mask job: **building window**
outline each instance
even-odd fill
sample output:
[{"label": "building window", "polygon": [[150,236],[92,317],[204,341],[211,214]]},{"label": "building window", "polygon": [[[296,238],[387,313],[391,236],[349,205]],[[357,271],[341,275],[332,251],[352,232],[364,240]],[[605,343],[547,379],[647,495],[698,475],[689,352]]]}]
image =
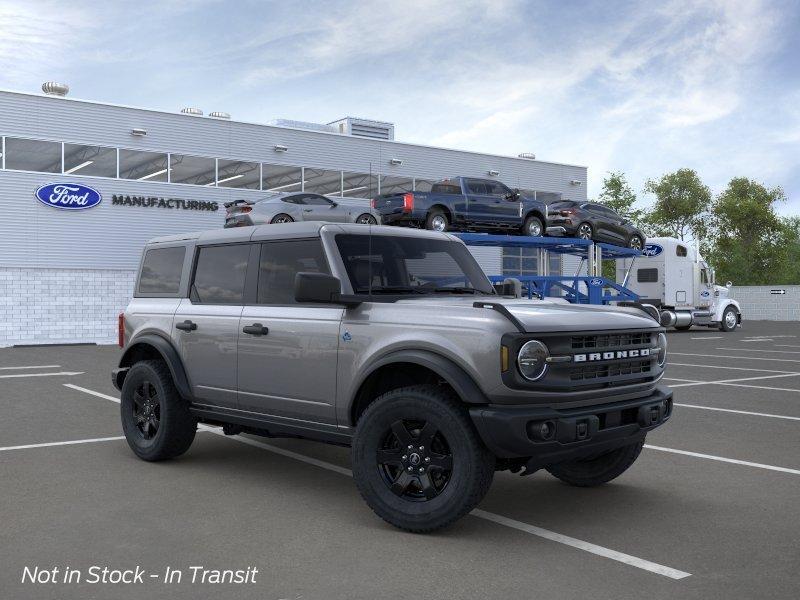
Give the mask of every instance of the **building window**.
[{"label": "building window", "polygon": [[214,185],[216,173],[216,160],[212,158],[200,157],[177,154],[170,154],[170,183],[176,183],[198,185]]},{"label": "building window", "polygon": [[413,191],[413,178],[408,178],[392,176],[382,176],[380,179],[380,194],[395,194]]},{"label": "building window", "polygon": [[64,143],[64,174],[70,174],[116,178],[117,174],[117,148],[71,144]]},{"label": "building window", "polygon": [[264,191],[281,192],[297,192],[302,191],[303,181],[301,168],[281,165],[262,164],[262,188]]},{"label": "building window", "polygon": [[321,169],[305,168],[304,170],[305,174],[304,191],[325,195],[341,196],[341,172]]},{"label": "building window", "polygon": [[62,173],[62,143],[27,139],[5,137],[5,169],[35,171],[49,173]]},{"label": "building window", "polygon": [[343,186],[342,195],[348,197],[370,199],[378,195],[378,176],[360,173],[347,172],[343,172]]},{"label": "building window", "polygon": [[168,182],[168,159],[167,154],[153,152],[149,152],[121,149],[119,152],[119,177],[123,179],[138,180],[157,182]]},{"label": "building window", "polygon": [[218,165],[217,185],[220,187],[260,190],[260,164],[258,163],[236,161],[220,159]]}]

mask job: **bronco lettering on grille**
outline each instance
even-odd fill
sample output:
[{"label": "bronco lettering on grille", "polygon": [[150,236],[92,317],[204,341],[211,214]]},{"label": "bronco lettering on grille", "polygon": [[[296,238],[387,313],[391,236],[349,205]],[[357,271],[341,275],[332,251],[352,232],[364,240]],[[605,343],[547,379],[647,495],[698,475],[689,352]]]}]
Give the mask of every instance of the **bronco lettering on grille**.
[{"label": "bronco lettering on grille", "polygon": [[641,348],[637,349],[593,353],[577,354],[573,355],[573,362],[590,362],[628,358],[633,358],[646,357],[650,356],[650,348]]}]

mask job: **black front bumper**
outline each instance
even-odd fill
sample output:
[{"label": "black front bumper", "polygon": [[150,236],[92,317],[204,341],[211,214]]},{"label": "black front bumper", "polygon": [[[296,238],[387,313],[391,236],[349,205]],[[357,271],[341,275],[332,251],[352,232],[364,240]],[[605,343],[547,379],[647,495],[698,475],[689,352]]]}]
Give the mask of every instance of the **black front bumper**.
[{"label": "black front bumper", "polygon": [[[548,465],[570,460],[583,458],[637,442],[649,431],[661,425],[669,419],[672,413],[672,391],[665,387],[657,387],[650,395],[638,399],[571,409],[489,405],[471,408],[470,415],[484,443],[499,458],[531,458],[526,465],[529,471]],[[543,430],[550,430],[546,436],[541,436]]]}]

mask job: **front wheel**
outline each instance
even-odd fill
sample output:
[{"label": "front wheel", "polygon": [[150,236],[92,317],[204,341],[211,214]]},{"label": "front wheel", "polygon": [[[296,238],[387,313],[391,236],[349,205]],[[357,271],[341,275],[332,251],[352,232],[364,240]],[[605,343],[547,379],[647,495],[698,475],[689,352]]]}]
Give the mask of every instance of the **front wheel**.
[{"label": "front wheel", "polygon": [[522,235],[534,237],[539,237],[543,235],[544,231],[544,227],[541,219],[535,216],[529,216],[525,221],[522,230]]},{"label": "front wheel", "polygon": [[419,385],[393,390],[379,397],[370,405],[358,421],[352,447],[352,460],[354,480],[363,498],[377,515],[395,527],[414,532],[429,532],[445,527],[471,511],[481,500],[489,488],[493,477],[495,460],[479,438],[464,408],[451,394],[434,385]]},{"label": "front wheel", "polygon": [[725,310],[719,327],[721,331],[728,332],[734,331],[738,325],[738,316],[736,311],[733,307],[729,306]]},{"label": "front wheel", "polygon": [[124,435],[130,447],[139,458],[148,461],[156,461],[174,458],[186,452],[192,443],[196,432],[197,422],[189,411],[188,403],[181,397],[174,385],[169,369],[162,360],[147,360],[135,363],[127,373],[121,391],[121,418]]},{"label": "front wheel", "polygon": [[642,250],[643,246],[643,241],[641,237],[637,235],[633,235],[629,240],[628,245],[629,248],[637,250]]},{"label": "front wheel", "polygon": [[640,454],[644,444],[644,437],[641,441],[622,447],[592,458],[575,460],[556,464],[546,467],[547,471],[560,480],[570,485],[582,487],[592,487],[606,483],[614,479],[631,467]]}]

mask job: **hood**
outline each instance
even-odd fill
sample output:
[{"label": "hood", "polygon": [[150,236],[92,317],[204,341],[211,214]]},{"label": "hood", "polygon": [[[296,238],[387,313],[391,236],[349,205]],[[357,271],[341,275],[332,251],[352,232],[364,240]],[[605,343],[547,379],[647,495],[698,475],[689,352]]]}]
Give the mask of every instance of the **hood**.
[{"label": "hood", "polygon": [[[492,296],[464,296],[446,297],[433,296],[399,301],[424,304],[434,307],[471,308],[475,302],[487,302],[504,305],[529,333],[570,331],[638,329],[659,328],[659,324],[638,308],[600,305],[578,305],[546,300],[507,298]],[[490,310],[487,308],[475,308],[472,310]]]},{"label": "hood", "polygon": [[722,298],[727,298],[729,295],[729,288],[725,286],[714,285],[715,296]]}]

